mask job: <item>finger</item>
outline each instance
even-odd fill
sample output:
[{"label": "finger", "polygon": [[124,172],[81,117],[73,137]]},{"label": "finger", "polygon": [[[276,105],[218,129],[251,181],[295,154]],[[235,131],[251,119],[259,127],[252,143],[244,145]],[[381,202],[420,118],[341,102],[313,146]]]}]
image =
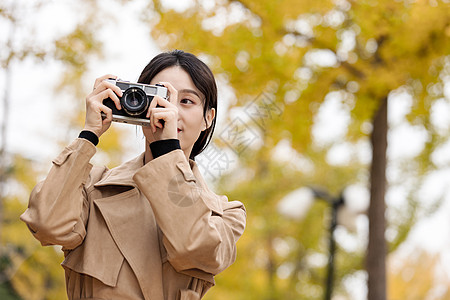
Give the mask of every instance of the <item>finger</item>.
[{"label": "finger", "polygon": [[98,98],[99,96],[100,101],[102,101],[109,98],[114,102],[117,109],[121,110],[121,103],[119,98],[117,97],[122,97],[123,95],[122,90],[121,92],[120,88],[113,84],[105,81],[104,81],[90,94],[91,98],[96,97],[94,100],[98,100],[97,96]]},{"label": "finger", "polygon": [[106,89],[97,95],[96,98],[97,101],[103,103],[103,100],[110,98],[115,104],[116,108],[121,111],[121,107],[120,100],[115,92],[114,92],[110,89]]},{"label": "finger", "polygon": [[152,109],[150,115],[150,123],[152,126],[153,133],[154,131],[155,133],[157,128],[158,128],[162,129],[167,118],[167,108],[157,107]]},{"label": "finger", "polygon": [[102,107],[99,107],[101,112],[102,112],[107,116],[103,119],[102,124],[105,125],[112,122],[112,110],[108,107],[104,105],[100,106]]},{"label": "finger", "polygon": [[96,79],[94,85],[93,90],[94,90],[106,79],[117,79],[117,76],[112,74],[106,74]]},{"label": "finger", "polygon": [[[151,119],[152,120],[156,118],[157,119],[162,119],[165,121],[171,121],[172,119],[177,120],[178,110],[176,107],[170,106],[172,107],[150,107],[147,113],[146,117]],[[159,117],[164,115],[164,118]]]},{"label": "finger", "polygon": [[150,123],[153,134],[154,133],[156,132],[157,128],[155,125],[155,119],[153,115],[154,114],[150,114]]},{"label": "finger", "polygon": [[156,108],[156,107],[158,103],[156,99],[154,98],[157,96],[155,96],[150,103],[149,107],[147,111],[146,118],[150,118],[151,117],[151,113],[154,108]]},{"label": "finger", "polygon": [[153,123],[153,116],[152,112],[155,108],[157,103],[155,102],[157,101],[152,101],[149,106],[146,116],[146,117],[150,119],[150,126],[152,130],[153,134],[156,130],[156,128]]},{"label": "finger", "polygon": [[98,94],[102,92],[107,89],[111,89],[112,90],[120,97],[124,96],[123,95],[123,93],[121,89],[117,85],[106,80],[104,80],[97,86],[93,92],[94,94]]},{"label": "finger", "polygon": [[167,100],[159,96],[155,96],[154,99],[155,99],[157,103],[157,107],[173,108],[177,107],[177,101],[171,102],[170,103],[170,98]]},{"label": "finger", "polygon": [[155,128],[157,127],[158,128],[163,129],[167,121],[168,117],[166,113],[167,112],[157,112],[153,114],[153,120]]},{"label": "finger", "polygon": [[152,117],[151,122],[156,126],[154,127],[162,128],[160,129],[165,128],[168,126],[171,128],[176,128],[177,112],[176,110],[170,109],[163,109],[157,108],[153,110],[152,111]]},{"label": "finger", "polygon": [[162,120],[163,121],[167,122],[171,120],[172,119],[174,114],[173,113],[172,111],[162,110],[154,110],[152,113],[153,118],[156,122],[157,123]]},{"label": "finger", "polygon": [[154,114],[153,122],[155,129],[158,128],[162,129],[163,127],[162,122],[161,124],[161,119],[155,115]]},{"label": "finger", "polygon": [[123,95],[123,93],[121,89],[117,85],[105,80],[100,84],[103,86],[112,90],[120,97],[124,96]]},{"label": "finger", "polygon": [[162,98],[163,97],[158,96],[154,96],[151,102],[150,103],[146,116],[148,118],[149,118],[152,110],[158,107],[161,108],[171,108],[172,106],[172,104]]},{"label": "finger", "polygon": [[164,86],[168,89],[169,93],[169,102],[176,105],[176,104],[178,100],[178,91],[174,88],[172,84],[168,82],[160,82],[158,83]]},{"label": "finger", "polygon": [[151,110],[150,117],[150,123],[152,126],[152,130],[154,134],[158,128],[163,129],[164,125],[164,116],[161,114],[164,113],[165,108],[154,108]]}]

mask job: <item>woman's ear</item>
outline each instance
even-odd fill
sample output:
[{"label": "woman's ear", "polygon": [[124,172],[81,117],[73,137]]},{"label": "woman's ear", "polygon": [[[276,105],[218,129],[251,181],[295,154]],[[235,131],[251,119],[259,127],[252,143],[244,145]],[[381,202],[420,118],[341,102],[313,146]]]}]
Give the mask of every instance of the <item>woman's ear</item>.
[{"label": "woman's ear", "polygon": [[212,121],[214,120],[215,116],[216,113],[215,108],[212,108],[208,110],[206,114],[206,119],[205,117],[206,123],[205,121],[204,127],[202,131],[203,131],[207,129],[212,125]]}]

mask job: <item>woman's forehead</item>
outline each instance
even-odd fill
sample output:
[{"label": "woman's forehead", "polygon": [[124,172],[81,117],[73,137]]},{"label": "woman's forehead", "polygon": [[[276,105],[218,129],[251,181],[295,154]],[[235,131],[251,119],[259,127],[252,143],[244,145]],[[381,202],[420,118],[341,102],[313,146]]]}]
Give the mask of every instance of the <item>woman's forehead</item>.
[{"label": "woman's forehead", "polygon": [[155,75],[151,81],[152,84],[160,82],[168,82],[172,84],[177,90],[186,89],[190,89],[195,90],[197,89],[192,79],[189,74],[182,68],[178,66],[173,66],[168,68],[164,69]]}]

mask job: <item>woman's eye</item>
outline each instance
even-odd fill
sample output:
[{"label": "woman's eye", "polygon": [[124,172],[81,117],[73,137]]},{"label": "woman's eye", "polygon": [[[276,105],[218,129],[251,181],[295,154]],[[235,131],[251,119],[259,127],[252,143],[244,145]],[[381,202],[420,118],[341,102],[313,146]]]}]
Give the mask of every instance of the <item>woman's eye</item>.
[{"label": "woman's eye", "polygon": [[182,98],[181,103],[186,104],[192,104],[195,102],[189,99],[185,99],[187,98],[183,99]]}]

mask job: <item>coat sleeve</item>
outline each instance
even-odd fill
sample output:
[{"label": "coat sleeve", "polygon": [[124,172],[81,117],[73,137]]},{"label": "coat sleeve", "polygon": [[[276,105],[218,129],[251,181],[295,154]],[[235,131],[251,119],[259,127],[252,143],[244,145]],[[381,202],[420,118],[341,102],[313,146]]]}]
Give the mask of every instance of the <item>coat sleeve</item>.
[{"label": "coat sleeve", "polygon": [[39,240],[42,245],[60,245],[67,249],[72,249],[81,244],[86,234],[85,225],[87,218],[87,208],[88,210],[87,198],[84,186],[88,178],[92,166],[89,161],[96,151],[95,145],[83,139],[77,139],[63,150],[57,158],[53,160],[53,164],[45,180],[36,185],[31,193],[27,210],[21,215],[20,219],[25,222],[35,238]]},{"label": "coat sleeve", "polygon": [[219,196],[211,192],[203,186],[202,181],[195,177],[184,154],[181,150],[176,150],[153,160],[136,172],[134,179],[151,204],[158,224],[163,234],[163,242],[167,252],[167,259],[177,272],[187,273],[191,270],[199,270],[215,275],[221,272],[233,263],[236,257],[236,242],[243,233],[246,220],[246,212],[242,203],[237,201],[230,201],[224,196]]}]

